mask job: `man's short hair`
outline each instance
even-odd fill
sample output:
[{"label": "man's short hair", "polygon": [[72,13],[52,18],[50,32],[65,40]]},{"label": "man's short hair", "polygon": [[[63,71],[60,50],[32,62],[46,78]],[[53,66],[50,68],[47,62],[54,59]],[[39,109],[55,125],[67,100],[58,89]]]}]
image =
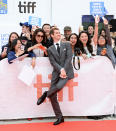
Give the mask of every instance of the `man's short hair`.
[{"label": "man's short hair", "polygon": [[59,28],[55,27],[51,29],[50,32],[50,36],[52,34],[53,35],[55,30],[59,30]]},{"label": "man's short hair", "polygon": [[94,29],[94,25],[90,24],[87,26],[87,31],[89,27],[93,27]]},{"label": "man's short hair", "polygon": [[51,25],[47,23],[46,23],[44,24],[43,24],[42,28],[43,30],[44,26],[47,26],[45,25],[50,26],[51,29]]}]

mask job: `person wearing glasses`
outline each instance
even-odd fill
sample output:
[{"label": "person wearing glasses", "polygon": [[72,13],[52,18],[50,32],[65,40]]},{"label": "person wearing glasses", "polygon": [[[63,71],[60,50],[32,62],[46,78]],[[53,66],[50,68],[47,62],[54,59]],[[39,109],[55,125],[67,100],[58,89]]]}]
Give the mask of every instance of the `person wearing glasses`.
[{"label": "person wearing glasses", "polygon": [[45,33],[41,28],[37,28],[39,29],[36,29],[32,37],[32,41],[33,45],[32,43],[33,46],[29,48],[28,47],[28,51],[33,51],[33,52],[36,56],[37,57],[43,57],[47,55],[47,51],[46,50],[47,48],[45,46],[45,37],[46,39]]}]

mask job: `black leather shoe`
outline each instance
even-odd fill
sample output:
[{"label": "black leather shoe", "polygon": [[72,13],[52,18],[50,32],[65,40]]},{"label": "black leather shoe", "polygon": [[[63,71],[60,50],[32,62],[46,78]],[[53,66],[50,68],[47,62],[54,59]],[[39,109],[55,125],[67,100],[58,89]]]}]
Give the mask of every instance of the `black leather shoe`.
[{"label": "black leather shoe", "polygon": [[38,105],[39,105],[44,102],[44,101],[47,96],[47,91],[45,91],[42,96],[38,99],[37,104]]},{"label": "black leather shoe", "polygon": [[64,122],[64,120],[63,116],[59,118],[58,118],[56,122],[53,123],[53,125],[57,125]]},{"label": "black leather shoe", "polygon": [[106,116],[104,115],[101,115],[97,116],[87,116],[88,119],[92,119],[97,120],[102,119]]}]

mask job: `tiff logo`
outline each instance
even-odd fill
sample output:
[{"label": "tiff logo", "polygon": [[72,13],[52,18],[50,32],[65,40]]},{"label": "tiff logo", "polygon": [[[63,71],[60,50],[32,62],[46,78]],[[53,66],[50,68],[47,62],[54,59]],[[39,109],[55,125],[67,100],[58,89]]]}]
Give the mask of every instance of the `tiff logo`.
[{"label": "tiff logo", "polygon": [[36,6],[36,2],[23,2],[23,4],[20,0],[19,2],[19,6],[18,4],[19,10],[19,12],[22,13],[30,13],[30,12],[34,13],[34,10]]},{"label": "tiff logo", "polygon": [[[42,80],[42,75],[40,74],[38,74],[36,78],[36,83],[34,83],[34,87],[37,88],[37,98],[40,98],[42,94],[42,88],[43,88],[47,87],[49,90],[50,86],[50,83],[43,83]],[[71,80],[69,80],[65,86],[68,88],[68,99],[69,101],[73,101],[74,99],[74,87],[77,86],[78,86],[78,82],[74,82],[72,78]],[[63,90],[60,90],[58,93],[58,101],[63,101]],[[51,74],[49,74],[48,77],[49,81],[51,78]],[[78,77],[78,74],[74,73],[76,74],[73,76]]]}]

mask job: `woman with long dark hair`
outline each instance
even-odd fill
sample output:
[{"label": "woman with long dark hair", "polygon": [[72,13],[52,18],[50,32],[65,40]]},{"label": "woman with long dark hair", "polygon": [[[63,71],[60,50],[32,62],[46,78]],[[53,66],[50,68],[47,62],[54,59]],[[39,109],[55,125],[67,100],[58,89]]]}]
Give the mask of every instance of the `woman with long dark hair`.
[{"label": "woman with long dark hair", "polygon": [[91,39],[88,33],[89,32],[83,31],[82,30],[79,34],[79,37],[78,48],[81,50],[83,58],[85,59],[92,55],[93,49],[92,45],[91,44]]},{"label": "woman with long dark hair", "polygon": [[76,48],[78,48],[78,35],[75,33],[71,33],[71,35],[70,35],[68,40],[69,40],[71,44],[72,52],[74,54]]},{"label": "woman with long dark hair", "polygon": [[11,45],[12,45],[12,41],[17,38],[19,38],[19,36],[16,32],[12,32],[9,36],[8,44],[7,44],[3,46],[2,46],[1,59],[6,58],[10,49]]},{"label": "woman with long dark hair", "polygon": [[78,47],[78,41],[79,39],[77,34],[75,33],[71,33],[71,34],[68,39],[70,42],[72,50],[73,58],[73,65],[76,70],[77,70],[76,66],[75,65],[75,57],[78,61],[77,60],[78,63],[78,69],[80,69],[80,60],[78,56],[80,56],[82,54],[79,48]]},{"label": "woman with long dark hair", "polygon": [[103,20],[106,32],[106,36],[100,34],[98,38],[98,44],[97,51],[97,55],[105,56],[109,58],[111,61],[114,68],[115,68],[116,63],[116,59],[112,48],[112,44],[110,34],[110,32],[108,28],[108,23],[107,19],[104,18]]},{"label": "woman with long dark hair", "polygon": [[[12,44],[10,50],[8,54],[8,60],[9,64],[11,64],[13,60],[21,56],[21,55],[28,54],[29,57],[32,57],[32,67],[35,67],[35,54],[30,52],[24,52],[24,50],[21,50],[21,48],[22,44],[20,39],[18,38],[19,39],[14,39],[12,42]],[[23,59],[18,59],[21,60]]]},{"label": "woman with long dark hair", "polygon": [[97,53],[93,53],[95,52],[95,47],[97,44],[98,29],[98,18],[96,15],[95,20],[95,27],[94,36],[91,38],[89,34],[87,34],[89,33],[85,31],[81,31],[79,34],[79,39],[78,46],[80,49],[82,53],[83,58],[85,59],[91,57],[91,55],[95,55]]},{"label": "woman with long dark hair", "polygon": [[47,49],[45,46],[45,42],[46,38],[45,33],[41,28],[37,29],[36,29],[32,37],[33,46],[29,48],[28,47],[28,51],[34,50],[32,51],[35,53],[36,57],[42,57],[46,55],[44,54],[48,55],[47,54],[46,48]]}]

